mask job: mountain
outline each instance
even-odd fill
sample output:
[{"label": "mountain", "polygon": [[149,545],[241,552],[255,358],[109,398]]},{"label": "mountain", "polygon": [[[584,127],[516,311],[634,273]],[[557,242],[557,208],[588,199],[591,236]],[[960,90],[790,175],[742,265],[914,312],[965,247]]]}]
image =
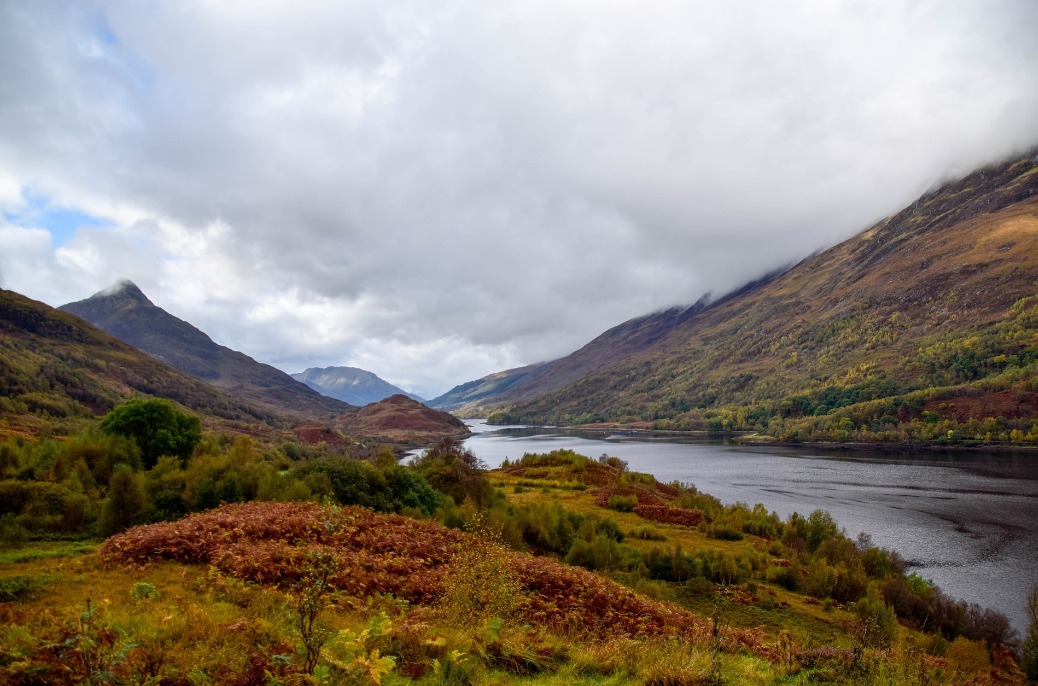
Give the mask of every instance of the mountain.
[{"label": "mountain", "polygon": [[120,281],[115,287],[98,293],[85,300],[63,305],[59,309],[73,314],[183,372],[276,413],[310,418],[337,415],[350,409],[350,405],[322,395],[278,369],[258,362],[251,357],[218,344],[197,328],[154,305],[136,285],[129,281]]},{"label": "mountain", "polygon": [[979,170],[928,193],[897,214],[782,273],[768,276],[718,301],[641,317],[617,326],[566,358],[464,385],[440,398],[472,398],[462,409],[468,413],[498,411],[494,421],[570,423],[647,422],[664,429],[748,429],[790,439],[935,440],[984,437],[997,441],[1038,434],[1029,428],[1038,416],[1038,157],[1038,151]]},{"label": "mountain", "polygon": [[343,427],[349,434],[354,435],[388,439],[395,442],[418,443],[431,442],[447,436],[460,436],[469,433],[468,427],[460,420],[445,412],[428,407],[402,394],[398,394],[352,411],[341,418]]},{"label": "mountain", "polygon": [[471,410],[478,414],[485,401],[493,403],[506,397],[507,391],[513,386],[522,382],[541,365],[536,364],[494,373],[482,378],[461,384],[451,389],[446,393],[427,402],[430,407],[463,414]]},{"label": "mountain", "polygon": [[371,372],[353,367],[334,366],[323,368],[310,368],[302,372],[290,375],[295,379],[305,384],[323,395],[343,401],[352,405],[361,406],[376,402],[397,394],[404,395],[420,403],[425,402],[422,398],[408,393],[382,379]]},{"label": "mountain", "polygon": [[270,410],[224,392],[147,355],[136,348],[102,331],[79,318],[11,291],[0,290],[0,428],[5,433],[32,435],[42,426],[66,423],[103,414],[121,402],[140,393],[172,399],[200,414],[237,421],[277,422],[280,418]]},{"label": "mountain", "polygon": [[[548,392],[564,388],[590,373],[650,348],[673,329],[698,314],[708,306],[709,300],[705,298],[691,306],[674,308],[630,320],[610,329],[577,351],[563,358],[545,363],[540,363],[494,373],[482,378],[459,385],[427,403],[433,407],[472,416],[510,404],[533,400]],[[723,298],[729,299],[760,286],[774,278],[777,274],[770,274]]]}]

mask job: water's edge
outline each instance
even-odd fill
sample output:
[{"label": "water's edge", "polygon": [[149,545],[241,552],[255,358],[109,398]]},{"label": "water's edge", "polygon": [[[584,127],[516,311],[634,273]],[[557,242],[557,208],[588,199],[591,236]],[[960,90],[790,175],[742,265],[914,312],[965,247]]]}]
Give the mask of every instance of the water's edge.
[{"label": "water's edge", "polygon": [[727,503],[761,503],[785,518],[794,511],[804,514],[819,508],[829,511],[852,538],[861,530],[870,534],[875,544],[895,550],[913,563],[915,571],[939,584],[949,595],[1004,612],[1019,632],[1026,627],[1025,596],[1038,574],[1038,452],[859,450],[844,447],[836,452],[820,446],[771,446],[749,445],[731,440],[624,432],[559,430],[551,428],[490,426],[479,420],[466,420],[473,433],[463,443],[490,467],[498,467],[505,458],[517,459],[525,453],[567,448],[592,457],[607,453],[626,460],[632,470],[651,473],[662,482],[687,482]]}]

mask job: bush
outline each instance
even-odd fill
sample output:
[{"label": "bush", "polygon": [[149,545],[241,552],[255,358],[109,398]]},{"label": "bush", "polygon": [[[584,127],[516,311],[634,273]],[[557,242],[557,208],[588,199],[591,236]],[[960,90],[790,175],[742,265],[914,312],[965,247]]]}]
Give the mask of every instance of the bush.
[{"label": "bush", "polygon": [[147,582],[136,582],[131,589],[131,598],[136,600],[149,599],[153,599],[158,597],[158,591],[154,584]]},{"label": "bush", "polygon": [[1027,597],[1027,612],[1029,621],[1024,640],[1021,645],[1021,666],[1030,680],[1038,680],[1038,584],[1033,584]]},{"label": "bush", "polygon": [[433,487],[449,496],[459,505],[470,499],[478,508],[486,508],[493,500],[494,490],[486,478],[484,466],[476,456],[457,441],[449,437],[442,440],[414,461],[414,467]]},{"label": "bush", "polygon": [[708,536],[717,540],[730,541],[739,541],[743,539],[743,534],[735,529],[724,525],[715,524],[710,527],[708,531]]},{"label": "bush", "polygon": [[80,460],[87,466],[95,482],[99,484],[109,484],[114,467],[118,464],[126,464],[135,470],[142,469],[141,450],[133,438],[123,435],[102,433],[92,428],[68,440],[63,447],[63,460],[71,465]]},{"label": "bush", "polygon": [[637,495],[611,495],[606,502],[609,508],[619,512],[633,512],[638,503]]},{"label": "bush", "polygon": [[484,520],[477,518],[469,527],[474,535],[458,546],[451,562],[447,565],[442,605],[449,621],[463,627],[470,628],[482,625],[490,619],[497,618],[507,621],[515,617],[521,608],[523,584],[511,564],[510,554],[487,529]]},{"label": "bush", "polygon": [[392,500],[391,508],[394,512],[401,513],[405,508],[420,511],[424,516],[431,517],[443,503],[444,498],[419,472],[394,464],[384,468],[383,473],[390,491]]},{"label": "bush", "polygon": [[659,529],[651,525],[640,525],[631,530],[630,535],[635,538],[652,541],[664,541],[668,538]]},{"label": "bush", "polygon": [[0,580],[0,602],[6,603],[29,597],[38,587],[34,578],[26,575],[17,575]]},{"label": "bush", "polygon": [[321,480],[326,480],[331,489],[331,493],[340,504],[349,505],[359,505],[383,512],[393,511],[394,495],[384,475],[374,466],[366,462],[344,458],[323,458],[302,463],[292,471],[294,475],[310,483],[315,482],[314,476]]}]

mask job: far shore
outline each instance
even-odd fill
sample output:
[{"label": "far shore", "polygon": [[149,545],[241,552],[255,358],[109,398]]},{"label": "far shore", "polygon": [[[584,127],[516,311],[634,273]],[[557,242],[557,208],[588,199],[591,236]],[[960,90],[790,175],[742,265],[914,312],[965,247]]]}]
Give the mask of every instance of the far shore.
[{"label": "far shore", "polygon": [[729,439],[747,446],[799,448],[811,448],[835,452],[852,451],[893,452],[939,452],[944,451],[967,452],[993,452],[1038,454],[1038,446],[997,443],[879,443],[820,441],[785,442],[750,431],[723,432],[660,430],[653,429],[650,422],[615,423],[603,422],[577,425],[555,425],[543,427],[561,431],[578,431],[582,432],[665,438]]}]

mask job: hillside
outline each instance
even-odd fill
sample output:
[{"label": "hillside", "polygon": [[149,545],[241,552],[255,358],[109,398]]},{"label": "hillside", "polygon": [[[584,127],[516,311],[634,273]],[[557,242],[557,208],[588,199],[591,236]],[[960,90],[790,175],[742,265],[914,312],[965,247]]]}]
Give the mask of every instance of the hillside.
[{"label": "hillside", "polygon": [[435,441],[447,436],[460,436],[468,433],[468,427],[460,420],[446,412],[430,408],[402,394],[398,394],[352,411],[340,417],[340,425],[348,434],[386,439],[396,442],[415,443],[426,443]]},{"label": "hillside", "polygon": [[385,381],[372,372],[353,367],[333,366],[322,368],[310,368],[302,372],[290,375],[295,379],[303,383],[323,395],[343,401],[352,405],[361,406],[380,401],[397,394],[402,394],[418,402],[425,402],[420,397],[407,393],[398,387]]},{"label": "hillside", "polygon": [[755,430],[787,439],[931,440],[946,437],[1000,441],[1038,437],[1029,427],[1038,419],[1038,298],[1038,153],[979,170],[927,194],[896,215],[781,274],[755,283],[715,303],[638,318],[611,330],[572,355],[541,366],[500,393],[482,398],[467,411],[501,410],[494,421],[580,423],[649,421],[664,429]]},{"label": "hillside", "polygon": [[[1007,626],[996,614],[949,599],[937,588],[903,574],[897,557],[882,549],[857,547],[820,511],[784,522],[760,508],[724,507],[709,497],[559,451],[532,456],[492,476],[502,488],[486,519],[448,503],[438,511],[469,531],[344,503],[260,502],[226,504],[177,519],[130,528],[107,539],[94,553],[92,544],[41,545],[0,555],[0,620],[7,629],[0,644],[0,672],[8,683],[78,684],[91,681],[167,683],[550,684],[908,684],[1025,684],[1026,678],[1007,644]],[[480,521],[507,525],[495,537]]]},{"label": "hillside", "polygon": [[273,421],[278,416],[264,408],[232,396],[186,374],[180,372],[70,314],[60,311],[11,291],[0,290],[0,430],[5,433],[34,434],[40,426],[89,418],[105,413],[119,403],[137,394],[156,395],[172,399],[199,413],[232,420]]},{"label": "hillside", "polygon": [[260,363],[246,355],[218,344],[197,328],[154,305],[136,285],[128,281],[122,281],[113,288],[96,294],[85,300],[64,305],[58,308],[76,315],[118,338],[192,376],[264,407],[273,412],[301,417],[334,416],[350,409],[349,405],[333,398],[328,398],[272,366]]}]

